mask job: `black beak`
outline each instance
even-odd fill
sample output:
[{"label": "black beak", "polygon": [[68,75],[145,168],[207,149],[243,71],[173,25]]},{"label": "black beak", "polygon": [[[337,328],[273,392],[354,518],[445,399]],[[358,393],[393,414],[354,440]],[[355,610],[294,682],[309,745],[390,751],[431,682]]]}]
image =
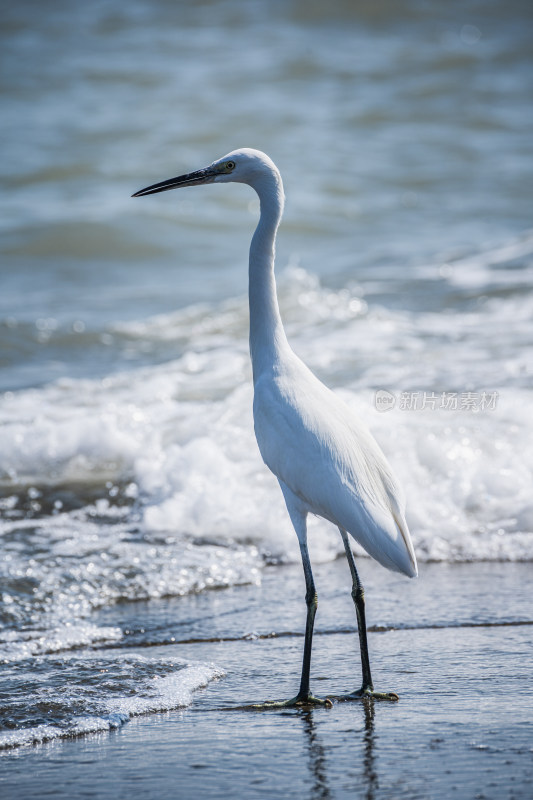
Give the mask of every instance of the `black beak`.
[{"label": "black beak", "polygon": [[151,185],[134,193],[131,197],[138,197],[162,192],[181,187],[199,185],[211,182],[217,174],[215,170],[209,167],[203,169],[170,179]]}]

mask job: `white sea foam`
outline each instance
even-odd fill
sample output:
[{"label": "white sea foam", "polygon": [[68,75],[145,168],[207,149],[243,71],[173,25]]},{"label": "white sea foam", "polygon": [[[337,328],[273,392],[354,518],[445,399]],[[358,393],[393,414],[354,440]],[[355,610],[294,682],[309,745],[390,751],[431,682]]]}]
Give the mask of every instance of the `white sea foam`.
[{"label": "white sea foam", "polygon": [[45,654],[119,640],[123,634],[119,627],[98,625],[88,619],[93,612],[121,601],[147,600],[258,581],[261,559],[256,546],[211,542],[184,536],[133,531],[131,523],[102,521],[103,506],[108,506],[108,500],[94,505],[79,511],[36,520],[3,522],[5,538],[16,532],[17,544],[5,548],[2,565],[1,619],[6,628],[0,636],[0,662],[5,663],[22,660],[32,655]]},{"label": "white sea foam", "polygon": [[65,620],[61,626],[56,625],[57,619],[48,619],[52,627],[27,631],[8,630],[0,633],[0,663],[6,664],[10,662],[21,661],[35,655],[46,654],[93,645],[119,641],[123,635],[121,629],[116,627],[102,627],[75,619]]},{"label": "white sea foam", "polygon": [[[178,658],[149,658],[132,653],[107,655],[95,653],[81,656],[63,656],[60,661],[34,659],[31,672],[22,686],[17,669],[4,672],[4,684],[9,693],[3,711],[14,730],[0,732],[0,750],[112,730],[120,727],[134,716],[186,707],[193,702],[193,693],[210,682],[224,676],[224,671],[214,665],[201,662],[188,663]],[[48,722],[41,722],[44,715],[48,718]]]}]

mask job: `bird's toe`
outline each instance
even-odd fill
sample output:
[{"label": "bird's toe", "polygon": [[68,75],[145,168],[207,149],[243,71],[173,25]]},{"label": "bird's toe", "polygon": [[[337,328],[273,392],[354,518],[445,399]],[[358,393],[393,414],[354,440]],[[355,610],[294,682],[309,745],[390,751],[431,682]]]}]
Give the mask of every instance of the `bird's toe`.
[{"label": "bird's toe", "polygon": [[319,698],[309,694],[305,696],[298,695],[291,699],[283,701],[266,701],[262,703],[253,705],[250,707],[259,710],[261,710],[295,708],[303,708],[315,706],[323,706],[327,708],[332,708],[332,701],[328,698]]},{"label": "bird's toe", "polygon": [[392,702],[397,702],[399,699],[399,695],[394,692],[378,692],[368,687],[364,687],[360,689],[352,692],[339,695],[329,695],[330,699],[342,702],[345,701],[352,701],[363,700],[367,698]]}]

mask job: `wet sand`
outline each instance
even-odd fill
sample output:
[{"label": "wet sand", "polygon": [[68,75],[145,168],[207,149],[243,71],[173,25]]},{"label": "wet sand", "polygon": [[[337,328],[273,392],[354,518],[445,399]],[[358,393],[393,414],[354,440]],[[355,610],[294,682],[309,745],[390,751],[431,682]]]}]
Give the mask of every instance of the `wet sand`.
[{"label": "wet sand", "polygon": [[[135,718],[118,731],[4,752],[0,759],[0,790],[3,798],[30,800],[50,796],[57,798],[309,798],[531,798],[533,782],[533,698],[531,644],[533,617],[530,564],[422,565],[420,579],[412,581],[390,574],[365,558],[359,565],[366,587],[370,650],[375,688],[397,691],[399,703],[373,702],[335,703],[332,709],[249,711],[238,708],[245,703],[293,696],[297,690],[305,612],[303,579],[299,566],[268,568],[260,586],[247,586],[182,598],[118,606],[99,618],[131,631],[119,647],[150,654],[172,652],[192,661],[210,661],[225,669],[227,676],[195,694],[191,708]],[[315,567],[319,600],[312,668],[312,690],[322,696],[359,687],[360,671],[347,565],[343,560]],[[151,647],[139,647],[135,633],[151,629]]]}]

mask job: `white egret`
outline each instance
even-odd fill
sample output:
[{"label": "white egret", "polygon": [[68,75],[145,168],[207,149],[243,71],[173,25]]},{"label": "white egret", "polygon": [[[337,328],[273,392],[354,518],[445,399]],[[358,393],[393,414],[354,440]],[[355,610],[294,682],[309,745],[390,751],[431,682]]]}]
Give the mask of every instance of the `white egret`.
[{"label": "white egret", "polygon": [[357,618],[362,668],[362,685],[360,689],[336,699],[357,699],[370,696],[380,699],[398,700],[396,693],[374,692],[368,654],[363,587],[359,579],[349,540],[348,533],[374,558],[385,567],[414,578],[417,574],[416,559],[405,518],[403,493],[383,453],[366,427],[343,401],[323,384],[294,353],[288,344],[279,311],[274,273],[275,241],[284,206],[283,184],[279,171],[270,158],[260,151],[245,148],[233,151],[206,168],[148,186],[132,195],[138,197],[182,187],[214,183],[238,182],[248,184],[257,192],[260,202],[260,218],[251,242],[249,260],[250,349],[253,372],[254,395],[253,408],[255,433],[263,460],[278,479],[299,542],[305,576],[307,615],[303,662],[299,692],[292,700],[266,703],[262,707],[280,707],[332,703],[310,694],[310,670],[312,639],[317,599],[307,544],[307,515],[311,513],[324,518],[339,527],[352,577],[352,594]]}]

